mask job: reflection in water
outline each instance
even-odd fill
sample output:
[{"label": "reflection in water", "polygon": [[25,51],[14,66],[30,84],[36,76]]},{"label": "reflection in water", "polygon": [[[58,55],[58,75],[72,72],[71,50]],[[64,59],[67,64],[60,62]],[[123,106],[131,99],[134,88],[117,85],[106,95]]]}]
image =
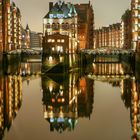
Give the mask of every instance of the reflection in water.
[{"label": "reflection in water", "polygon": [[[140,103],[140,96],[139,98],[140,90],[140,81],[138,77],[140,77],[136,69],[135,73],[131,66],[125,63],[116,62],[118,63],[94,63],[84,68],[84,69],[80,68],[75,71],[69,73],[49,74],[45,74],[41,75],[42,85],[42,97],[43,107],[44,119],[46,119],[50,125],[50,131],[54,132],[56,131],[60,133],[64,131],[74,131],[80,117],[82,121],[84,117],[90,119],[93,112],[94,96],[94,83],[97,81],[101,81],[104,83],[108,83],[112,85],[112,87],[119,87],[120,89],[121,97],[124,104],[127,109],[130,109],[130,120],[132,128],[133,134],[132,139],[135,140],[140,139]],[[29,81],[33,79],[37,76],[40,77],[41,67],[41,63],[27,63],[19,62],[17,67],[17,64],[10,65],[5,68],[0,72],[0,136],[2,140],[4,133],[5,129],[9,129],[21,106],[22,100],[22,82],[26,80],[30,87]]]},{"label": "reflection in water", "polygon": [[20,68],[21,74],[23,77],[26,76],[24,77],[28,76],[39,75],[41,70],[41,63],[21,63],[20,66],[21,64]]},{"label": "reflection in water", "polygon": [[138,78],[134,76],[132,67],[130,65],[121,63],[98,63],[100,64],[93,63],[92,76],[92,78],[104,81],[111,83],[112,83],[113,86],[116,85],[120,87],[122,96],[122,100],[123,100],[126,107],[126,108],[130,108],[130,116],[132,127],[133,134],[132,139],[135,140],[139,140],[140,138],[140,96],[139,98],[140,90],[140,86],[139,80]]},{"label": "reflection in water", "polygon": [[133,71],[133,70],[130,65],[122,63],[93,63],[92,65],[87,67],[83,73],[87,74],[80,77],[78,73],[72,73],[68,75],[70,76],[60,76],[54,75],[42,76],[43,99],[44,113],[44,117],[50,124],[50,131],[54,131],[55,129],[59,132],[62,132],[67,129],[69,130],[73,130],[80,117],[89,117],[89,119],[92,112],[94,89],[94,82],[95,80],[99,80],[104,82],[108,82],[110,84],[114,87],[118,86],[119,87],[120,87],[122,99],[123,100],[126,107],[126,108],[130,108],[130,117],[132,125],[132,129],[134,134],[133,137],[134,139],[138,139],[140,131],[138,127],[139,127],[139,98],[138,85],[139,85],[136,81]]},{"label": "reflection in water", "polygon": [[123,87],[122,98],[126,107],[129,108],[130,108],[130,117],[132,126],[133,134],[132,139],[135,140],[139,140],[140,138],[140,95],[139,97],[140,91],[140,85],[139,87],[140,83],[137,81],[136,81],[135,77],[132,77],[132,79],[124,80],[123,83]]},{"label": "reflection in water", "polygon": [[55,72],[60,73],[65,72],[73,68],[78,67],[79,59],[78,54],[74,53],[70,54],[44,54],[42,57],[42,73],[57,73]]},{"label": "reflection in water", "polygon": [[[18,112],[21,107],[22,101],[22,84],[23,80],[27,80],[27,82],[29,81],[30,77],[32,77],[34,75],[36,76],[40,70],[41,64],[35,63],[34,64],[30,63],[22,63],[16,59],[16,63],[14,62],[9,63],[9,65],[4,65],[2,61],[0,62],[1,69],[0,74],[0,139],[2,139],[5,132],[5,130],[9,130],[13,121],[15,118]],[[6,62],[4,57],[4,59],[3,61]]]},{"label": "reflection in water", "polygon": [[52,131],[56,130],[61,133],[62,132],[66,129],[70,131],[74,129],[79,117],[89,117],[90,119],[90,114],[92,113],[93,95],[93,81],[85,78],[83,77],[80,78],[78,74],[76,73],[72,73],[68,75],[51,75],[48,77],[42,76],[43,99],[44,113],[44,117],[50,124],[50,131]]},{"label": "reflection in water", "polygon": [[20,75],[3,75],[5,76],[0,76],[0,136],[1,140],[4,134],[4,131],[7,127],[8,131],[10,127],[14,118],[15,118],[17,114],[19,109],[20,109],[22,101],[22,80]]}]

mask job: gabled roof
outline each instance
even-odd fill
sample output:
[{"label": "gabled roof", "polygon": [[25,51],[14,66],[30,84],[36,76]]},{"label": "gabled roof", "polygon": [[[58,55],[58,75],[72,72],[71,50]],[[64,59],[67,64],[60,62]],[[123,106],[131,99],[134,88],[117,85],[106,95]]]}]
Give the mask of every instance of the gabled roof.
[{"label": "gabled roof", "polygon": [[56,4],[55,2],[55,4],[52,8],[47,14],[44,18],[70,18],[77,15],[76,9],[75,8],[73,4],[69,3],[66,4],[64,1],[59,0]]}]

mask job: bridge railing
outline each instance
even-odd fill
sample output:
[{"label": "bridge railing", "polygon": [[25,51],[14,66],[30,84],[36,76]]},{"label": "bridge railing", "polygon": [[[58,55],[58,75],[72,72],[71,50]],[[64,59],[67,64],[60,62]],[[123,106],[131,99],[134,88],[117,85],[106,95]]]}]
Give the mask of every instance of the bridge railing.
[{"label": "bridge railing", "polygon": [[13,50],[7,52],[7,54],[23,54],[21,53],[29,55],[29,54],[33,55],[31,54],[41,55],[42,53],[42,49],[28,48],[23,48],[19,49]]},{"label": "bridge railing", "polygon": [[131,55],[135,53],[135,51],[131,49],[127,50],[129,49],[118,49],[120,48],[116,49],[117,48],[113,49],[107,49],[109,48],[105,49],[101,48],[103,49],[84,49],[80,50],[80,53],[83,53],[91,55],[120,55],[118,54],[125,55]]}]

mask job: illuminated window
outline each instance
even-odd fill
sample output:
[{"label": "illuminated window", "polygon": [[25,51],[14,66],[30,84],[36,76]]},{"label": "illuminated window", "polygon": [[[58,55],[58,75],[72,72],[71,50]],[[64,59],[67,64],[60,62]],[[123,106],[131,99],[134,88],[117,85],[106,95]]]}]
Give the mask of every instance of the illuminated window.
[{"label": "illuminated window", "polygon": [[62,102],[65,102],[65,100],[66,99],[62,98]]},{"label": "illuminated window", "polygon": [[57,46],[57,52],[63,52],[63,47],[61,46]]},{"label": "illuminated window", "polygon": [[60,39],[57,39],[57,42],[60,42]]},{"label": "illuminated window", "polygon": [[72,23],[71,26],[73,29],[75,25]]},{"label": "illuminated window", "polygon": [[51,42],[55,42],[55,40],[53,38]]},{"label": "illuminated window", "polygon": [[55,50],[53,46],[52,51],[54,51]]},{"label": "illuminated window", "polygon": [[53,104],[55,101],[55,99],[53,97],[52,100]]},{"label": "illuminated window", "polygon": [[64,39],[61,39],[61,43],[64,43]]},{"label": "illuminated window", "polygon": [[51,42],[51,39],[48,39],[48,42]]}]

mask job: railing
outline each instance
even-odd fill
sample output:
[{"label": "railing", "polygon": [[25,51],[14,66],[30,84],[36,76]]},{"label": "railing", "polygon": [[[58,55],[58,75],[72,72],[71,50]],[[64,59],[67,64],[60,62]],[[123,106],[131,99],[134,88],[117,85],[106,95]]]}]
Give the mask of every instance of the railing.
[{"label": "railing", "polygon": [[84,49],[79,52],[90,55],[132,55],[136,52],[135,51],[130,49],[131,50],[121,49]]},{"label": "railing", "polygon": [[129,74],[96,74],[92,73],[94,74],[91,73],[87,75],[87,77],[93,80],[106,81],[119,81],[124,79],[128,79],[132,77],[132,74],[127,73]]},{"label": "railing", "polygon": [[19,49],[8,51],[7,54],[11,55],[15,55],[19,54],[20,56],[20,54],[31,55],[41,55],[42,53],[42,49],[28,48],[21,48],[23,49]]}]

